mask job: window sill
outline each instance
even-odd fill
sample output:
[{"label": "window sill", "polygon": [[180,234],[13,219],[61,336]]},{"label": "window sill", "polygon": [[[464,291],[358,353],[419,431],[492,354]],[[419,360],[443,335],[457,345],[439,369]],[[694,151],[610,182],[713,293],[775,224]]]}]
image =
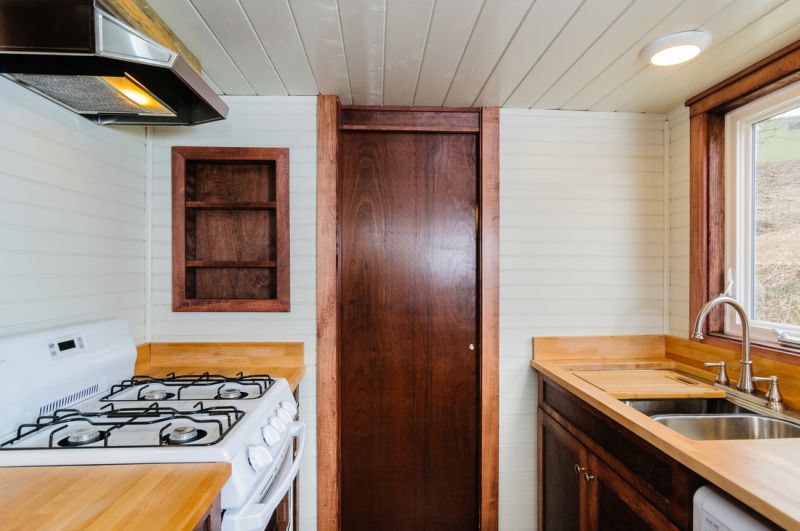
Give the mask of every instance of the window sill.
[{"label": "window sill", "polygon": [[[751,344],[751,355],[768,359],[779,362],[797,366],[800,366],[800,349],[798,349],[753,341]],[[690,337],[691,341],[707,345],[737,352],[741,351],[741,339],[731,336],[724,335],[717,333],[710,333],[701,341]]]}]

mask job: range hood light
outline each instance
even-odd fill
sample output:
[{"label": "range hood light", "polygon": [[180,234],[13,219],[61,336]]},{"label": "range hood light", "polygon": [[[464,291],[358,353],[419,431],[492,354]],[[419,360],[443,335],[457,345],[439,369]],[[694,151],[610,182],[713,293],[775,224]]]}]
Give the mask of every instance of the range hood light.
[{"label": "range hood light", "polygon": [[164,115],[174,116],[174,113],[166,107],[146,89],[137,83],[129,76],[121,77],[103,76],[102,79],[127,98],[150,113]]}]

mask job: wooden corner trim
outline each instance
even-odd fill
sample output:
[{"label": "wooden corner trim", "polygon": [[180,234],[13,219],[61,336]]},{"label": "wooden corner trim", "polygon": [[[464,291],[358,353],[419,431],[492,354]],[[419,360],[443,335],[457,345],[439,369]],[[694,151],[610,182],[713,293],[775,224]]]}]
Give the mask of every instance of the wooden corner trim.
[{"label": "wooden corner trim", "polygon": [[336,265],[336,255],[337,199],[336,192],[338,165],[338,142],[339,102],[336,96],[322,95],[317,98],[317,222],[316,231],[317,259],[317,414],[318,418],[317,441],[317,526],[320,531],[338,531],[340,526],[339,519],[339,450],[337,325],[338,321],[336,297],[337,280]]}]

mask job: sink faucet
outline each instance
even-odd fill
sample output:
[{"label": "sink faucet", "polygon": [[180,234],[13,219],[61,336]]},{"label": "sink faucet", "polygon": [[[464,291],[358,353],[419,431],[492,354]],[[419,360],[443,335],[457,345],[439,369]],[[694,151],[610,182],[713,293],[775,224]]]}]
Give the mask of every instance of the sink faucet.
[{"label": "sink faucet", "polygon": [[729,304],[738,314],[742,324],[742,348],[740,365],[741,367],[737,383],[737,388],[741,391],[747,393],[753,393],[755,389],[752,379],[752,362],[750,356],[750,331],[749,320],[743,307],[733,298],[724,294],[707,302],[700,311],[695,321],[692,337],[699,340],[705,339],[702,332],[705,320],[712,309],[718,305],[723,304]]}]

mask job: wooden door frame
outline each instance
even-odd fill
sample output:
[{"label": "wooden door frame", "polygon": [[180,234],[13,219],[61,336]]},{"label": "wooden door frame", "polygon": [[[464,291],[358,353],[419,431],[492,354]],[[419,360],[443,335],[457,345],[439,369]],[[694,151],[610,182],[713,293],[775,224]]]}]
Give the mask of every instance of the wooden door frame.
[{"label": "wooden door frame", "polygon": [[[339,384],[338,380],[337,233],[337,187],[339,136],[341,110],[337,96],[319,95],[317,105],[317,227],[316,231],[317,356],[317,521],[319,531],[340,531],[340,438],[338,416]],[[470,114],[477,114],[477,128],[473,131],[479,133],[479,243],[480,365],[480,491],[479,518],[481,531],[498,531],[499,374],[499,109],[495,107],[476,109],[461,109],[402,107],[358,107],[350,106],[349,110],[422,111],[458,114],[465,121],[456,125],[457,131],[466,132]],[[434,120],[419,126],[416,130],[454,130]],[[397,124],[397,128],[415,127],[408,124]],[[371,127],[358,125],[352,128]]]}]

